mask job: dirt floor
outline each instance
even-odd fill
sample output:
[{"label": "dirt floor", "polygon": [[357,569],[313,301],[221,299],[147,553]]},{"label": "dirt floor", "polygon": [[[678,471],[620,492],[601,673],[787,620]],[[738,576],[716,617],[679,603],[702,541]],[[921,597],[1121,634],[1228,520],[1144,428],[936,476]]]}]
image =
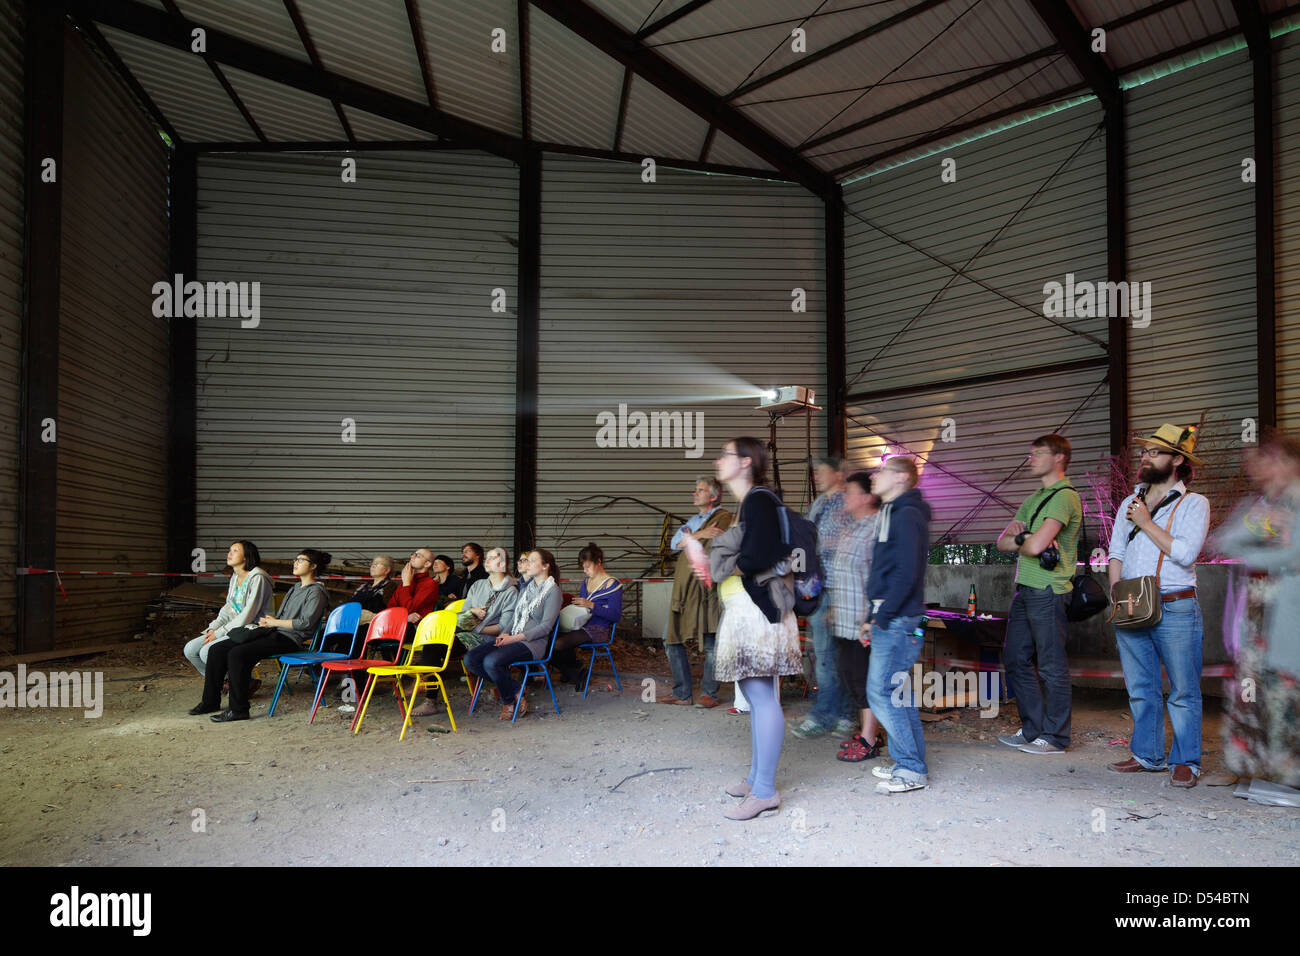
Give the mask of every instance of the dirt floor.
[{"label": "dirt floor", "polygon": [[[973,709],[926,726],[931,787],[892,797],[874,792],[873,762],[853,765],[834,760],[838,740],[787,737],[777,781],[785,802],[781,812],[745,824],[726,821],[724,785],[744,777],[749,761],[749,721],[724,712],[642,702],[642,679],[657,678],[663,694],[667,669],[661,650],[619,646],[623,693],[599,669],[588,700],[557,687],[562,714],[556,715],[541,684],[531,693],[533,711],[515,726],[499,721],[493,705],[470,718],[464,681],[450,685],[459,733],[430,734],[425,719],[399,743],[400,716],[392,696],[377,698],[359,736],[352,736],[334,698],[309,727],[310,694],[306,682],[268,719],[269,691],[258,695],[250,722],[221,725],[185,713],[200,698],[200,680],[181,657],[179,641],[151,641],[125,653],[28,667],[32,669],[103,671],[106,697],[102,718],[59,709],[0,709],[0,862],[7,865],[474,864],[652,864],[1135,865],[1293,865],[1300,856],[1300,811],[1251,805],[1225,788],[1170,789],[1167,774],[1116,775],[1104,766],[1125,756],[1130,723],[1122,693],[1076,691],[1072,749],[1064,756],[1032,757],[998,744],[995,735],[1016,729],[1013,706],[986,720]],[[1206,769],[1218,768],[1217,709],[1206,707]],[[786,684],[785,717],[793,724],[808,710],[798,680]]]}]

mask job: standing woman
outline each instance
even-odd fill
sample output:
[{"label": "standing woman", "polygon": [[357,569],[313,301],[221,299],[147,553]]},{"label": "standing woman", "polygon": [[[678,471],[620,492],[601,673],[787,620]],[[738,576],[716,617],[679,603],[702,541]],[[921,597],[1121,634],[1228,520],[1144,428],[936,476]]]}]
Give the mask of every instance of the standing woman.
[{"label": "standing woman", "polygon": [[510,674],[510,664],[542,658],[545,654],[561,608],[561,594],[557,582],[559,573],[553,556],[546,550],[527,552],[527,567],[530,577],[527,587],[522,588],[509,630],[499,635],[493,643],[485,642],[467,652],[463,661],[469,672],[492,681],[497,687],[502,704],[501,720],[511,720],[517,697],[520,717],[527,712],[525,688],[516,684]]},{"label": "standing woman", "polygon": [[[1263,436],[1258,447],[1247,454],[1246,471],[1260,496],[1242,503],[1215,533],[1216,549],[1244,561],[1249,569],[1245,615],[1238,630],[1234,675],[1230,680],[1226,715],[1222,724],[1224,762],[1233,775],[1269,781],[1290,788],[1300,787],[1300,633],[1296,623],[1300,616],[1300,441],[1283,433]],[[1253,686],[1254,694],[1245,694],[1243,687]]]},{"label": "standing woman", "polygon": [[[775,787],[775,775],[786,730],[778,689],[779,676],[803,673],[792,584],[788,576],[774,576],[771,569],[788,556],[789,548],[783,544],[776,494],[764,486],[768,464],[767,449],[753,437],[740,437],[728,442],[716,463],[717,476],[739,502],[740,541],[734,555],[734,572],[717,583],[724,611],[718,629],[715,671],[718,681],[736,681],[751,706],[752,768],[745,780],[726,789],[729,794],[745,800],[725,817],[744,821],[780,806],[780,796]],[[710,553],[711,563],[726,560],[717,538]]]},{"label": "standing woman", "polygon": [[215,618],[200,635],[187,643],[184,649],[185,656],[200,674],[204,676],[211,647],[217,642],[225,639],[229,631],[253,623],[271,610],[273,595],[273,583],[268,573],[260,566],[260,553],[251,541],[239,540],[230,545],[226,562],[231,571],[226,601]]},{"label": "standing woman", "polygon": [[292,587],[281,602],[278,619],[267,614],[258,619],[256,627],[243,627],[232,630],[225,641],[217,642],[210,649],[202,701],[189,712],[195,715],[219,711],[222,683],[229,676],[229,709],[211,716],[212,722],[225,722],[249,719],[249,696],[252,671],[259,660],[303,649],[309,643],[326,611],[328,600],[326,589],[315,577],[328,566],[331,554],[314,549],[303,549],[292,564],[300,583]]},{"label": "standing woman", "polygon": [[586,577],[580,588],[579,597],[573,599],[570,606],[587,610],[588,614],[574,613],[585,619],[573,629],[564,630],[567,610],[561,614],[561,630],[557,638],[551,663],[560,670],[561,682],[579,684],[581,669],[575,649],[582,644],[610,642],[613,628],[621,618],[623,593],[621,583],[606,573],[603,563],[603,551],[595,542],[591,542],[579,552],[579,562]]}]

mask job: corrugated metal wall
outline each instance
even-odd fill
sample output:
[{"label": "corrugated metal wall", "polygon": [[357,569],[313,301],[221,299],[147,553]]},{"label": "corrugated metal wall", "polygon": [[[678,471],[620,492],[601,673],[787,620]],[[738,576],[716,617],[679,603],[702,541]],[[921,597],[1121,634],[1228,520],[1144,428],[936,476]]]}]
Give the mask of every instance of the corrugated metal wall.
[{"label": "corrugated metal wall", "polygon": [[[1106,319],[1044,316],[1044,285],[1073,273],[1077,281],[1106,278],[1104,137],[1099,107],[1088,103],[846,186],[846,362],[850,395],[1105,357]],[[1042,377],[1027,371],[1011,380],[882,397],[848,407],[849,459],[873,467],[884,452],[913,452],[928,460],[920,486],[934,509],[933,538],[961,542],[992,542],[1034,485],[1021,467],[1030,440],[1059,427],[1074,445],[1073,478],[1098,470],[1108,442],[1108,397],[1103,366]],[[956,159],[955,182],[941,181],[944,159]],[[956,430],[944,435],[947,418]]]},{"label": "corrugated metal wall", "polygon": [[[198,266],[202,281],[260,282],[260,324],[245,329],[238,318],[198,319],[198,538],[215,565],[232,539],[251,538],[267,557],[286,557],[302,547],[323,548],[342,560],[389,550],[399,557],[424,544],[455,554],[466,540],[509,543],[513,506],[518,171],[513,164],[484,154],[442,151],[399,155],[363,153],[356,157],[356,183],[343,183],[338,154],[204,155],[199,163]],[[506,312],[492,311],[494,288],[504,288]],[[344,442],[344,418],[355,422],[355,441]]]},{"label": "corrugated metal wall", "polygon": [[1130,420],[1134,434],[1149,434],[1164,421],[1192,425],[1207,411],[1206,429],[1200,440],[1225,455],[1240,448],[1241,419],[1257,416],[1256,339],[1253,185],[1242,181],[1242,160],[1253,155],[1251,65],[1244,49],[1134,89],[1128,93],[1129,279],[1152,282],[1152,319],[1148,328],[1129,328]]},{"label": "corrugated metal wall", "polygon": [[[78,34],[69,31],[66,51],[60,328],[57,550],[60,568],[80,570],[162,569],[166,551],[167,324],[153,316],[151,286],[168,273],[167,150],[156,130],[114,76],[95,58]],[[64,578],[67,598],[56,597],[56,643],[65,646],[125,640],[142,629],[146,601],[160,589],[158,580]]]},{"label": "corrugated metal wall", "polygon": [[[592,538],[606,550],[608,566],[622,574],[648,568],[659,542],[663,515],[629,500],[606,507],[606,496],[629,496],[684,516],[692,513],[691,492],[697,474],[713,474],[713,461],[725,440],[742,434],[767,437],[767,415],[755,410],[759,390],[778,385],[807,385],[824,398],[825,354],[823,209],[820,201],[799,186],[658,168],[656,183],[642,183],[640,165],[547,155],[542,170],[541,320],[538,544],[553,550],[567,575],[576,572],[576,552]],[[632,412],[683,413],[679,447],[597,447],[599,412],[619,413],[620,403]],[[805,457],[805,425],[791,418],[777,428],[781,460]],[[781,471],[789,502],[797,505],[804,488],[802,464],[786,464]],[[812,432],[814,455],[824,450],[824,415],[818,414]],[[806,313],[792,313],[794,288],[806,290]],[[704,426],[686,446],[685,417]]]},{"label": "corrugated metal wall", "polygon": [[1275,144],[1276,166],[1275,193],[1275,262],[1278,426],[1291,434],[1300,433],[1300,32],[1292,32],[1275,40]]},{"label": "corrugated metal wall", "polygon": [[12,185],[0,192],[0,649],[13,650],[16,645],[16,580],[18,484],[18,432],[20,416],[21,314],[23,219],[23,159],[24,129],[22,0],[0,0],[0,182]]}]

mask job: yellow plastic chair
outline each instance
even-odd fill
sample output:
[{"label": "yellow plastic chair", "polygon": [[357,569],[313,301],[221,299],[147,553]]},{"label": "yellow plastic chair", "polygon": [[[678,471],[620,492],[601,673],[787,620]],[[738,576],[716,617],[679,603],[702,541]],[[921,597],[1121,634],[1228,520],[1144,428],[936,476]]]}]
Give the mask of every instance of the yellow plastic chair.
[{"label": "yellow plastic chair", "polygon": [[445,610],[450,611],[456,614],[460,614],[463,611],[465,603],[465,599],[461,599],[450,603],[446,606]]},{"label": "yellow plastic chair", "polygon": [[[445,610],[450,611],[458,615],[463,612],[465,603],[465,598],[457,601],[449,603]],[[460,658],[464,681],[472,694],[474,686],[470,675],[464,663],[464,657]]]},{"label": "yellow plastic chair", "polygon": [[[363,702],[353,727],[353,734],[358,733],[375,687],[383,679],[394,679],[405,717],[398,740],[404,739],[405,732],[411,724],[411,713],[421,690],[436,686],[441,692],[452,730],[457,730],[447,693],[441,675],[448,663],[456,624],[456,613],[448,609],[431,613],[421,620],[403,665],[385,665],[368,668],[369,678]],[[427,645],[444,647],[443,661],[437,665],[413,665],[417,652]],[[409,697],[403,688],[402,678],[409,675],[416,679]]]}]

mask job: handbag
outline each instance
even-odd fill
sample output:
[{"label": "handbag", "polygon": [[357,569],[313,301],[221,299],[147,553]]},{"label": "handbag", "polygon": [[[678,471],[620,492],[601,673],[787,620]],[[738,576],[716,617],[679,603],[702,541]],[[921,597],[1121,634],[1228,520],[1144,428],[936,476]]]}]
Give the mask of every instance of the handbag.
[{"label": "handbag", "polygon": [[580,629],[591,617],[591,609],[571,604],[563,609],[559,614],[560,631],[572,631]]},{"label": "handbag", "polygon": [[[1072,588],[1066,607],[1066,616],[1068,621],[1077,622],[1085,620],[1094,616],[1107,608],[1110,603],[1105,591],[1092,575],[1090,563],[1085,559],[1085,570],[1072,576],[1071,581]],[[1086,515],[1081,516],[1081,532],[1079,550],[1086,555],[1091,555],[1087,547],[1086,528]]]},{"label": "handbag", "polygon": [[[1126,579],[1116,582],[1112,589],[1113,598],[1112,609],[1107,621],[1117,628],[1149,628],[1158,625],[1162,617],[1162,605],[1160,587],[1160,572],[1165,554],[1161,551],[1155,575]],[[1168,533],[1177,510],[1186,496],[1184,495],[1175,503],[1165,529]]]}]

